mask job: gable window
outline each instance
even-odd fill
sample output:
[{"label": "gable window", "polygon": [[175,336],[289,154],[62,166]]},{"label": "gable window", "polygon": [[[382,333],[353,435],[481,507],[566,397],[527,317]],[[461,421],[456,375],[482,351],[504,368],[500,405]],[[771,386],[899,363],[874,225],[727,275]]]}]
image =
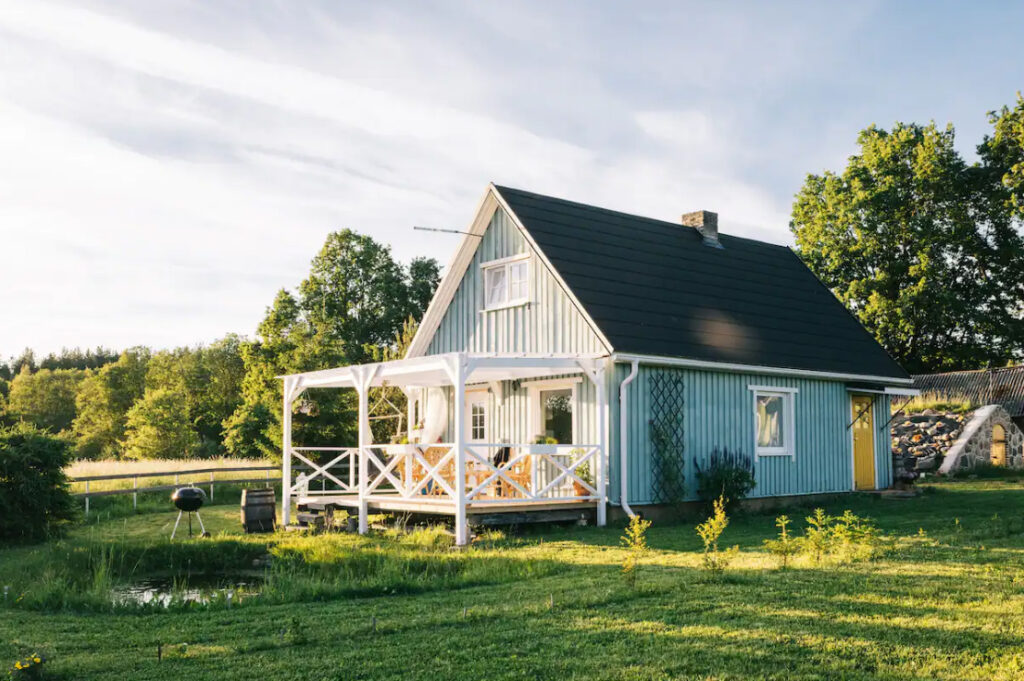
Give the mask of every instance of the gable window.
[{"label": "gable window", "polygon": [[758,386],[748,386],[753,394],[754,424],[754,446],[755,456],[786,456],[795,457],[795,413],[794,402],[797,389],[784,387]]},{"label": "gable window", "polygon": [[485,309],[494,309],[524,304],[529,302],[529,264],[528,255],[524,254],[482,264],[484,284],[484,291]]}]

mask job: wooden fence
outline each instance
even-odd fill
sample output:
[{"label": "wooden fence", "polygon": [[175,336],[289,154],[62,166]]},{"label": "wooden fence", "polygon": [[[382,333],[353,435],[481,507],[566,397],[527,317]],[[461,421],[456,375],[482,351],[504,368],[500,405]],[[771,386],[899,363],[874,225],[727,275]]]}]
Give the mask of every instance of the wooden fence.
[{"label": "wooden fence", "polygon": [[[131,494],[133,498],[133,508],[137,508],[138,494],[142,492],[162,492],[171,491],[181,487],[181,478],[185,476],[186,484],[209,486],[210,500],[213,501],[215,483],[223,484],[250,484],[263,483],[267,486],[279,481],[279,475],[272,475],[281,471],[280,466],[272,466],[249,467],[211,468],[204,468],[174,471],[165,471],[77,477],[68,479],[72,484],[84,482],[85,490],[72,496],[84,498],[86,516],[89,512],[89,497],[113,496]],[[133,480],[132,487],[104,490],[90,491],[90,483],[99,481],[126,480]],[[139,486],[139,479],[154,478],[169,478],[173,476],[174,485],[163,485]],[[251,473],[253,472],[265,473],[260,477],[232,478],[216,480],[216,473]],[[208,480],[197,481],[194,476],[209,476]]]}]

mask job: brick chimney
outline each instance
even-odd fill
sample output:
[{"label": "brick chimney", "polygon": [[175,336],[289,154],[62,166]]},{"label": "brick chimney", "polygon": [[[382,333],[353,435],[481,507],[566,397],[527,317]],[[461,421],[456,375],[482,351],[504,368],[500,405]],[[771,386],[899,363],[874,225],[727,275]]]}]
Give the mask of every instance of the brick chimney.
[{"label": "brick chimney", "polygon": [[683,214],[681,220],[683,226],[695,228],[702,236],[705,245],[717,248],[723,248],[718,237],[718,213],[702,210],[692,212]]}]

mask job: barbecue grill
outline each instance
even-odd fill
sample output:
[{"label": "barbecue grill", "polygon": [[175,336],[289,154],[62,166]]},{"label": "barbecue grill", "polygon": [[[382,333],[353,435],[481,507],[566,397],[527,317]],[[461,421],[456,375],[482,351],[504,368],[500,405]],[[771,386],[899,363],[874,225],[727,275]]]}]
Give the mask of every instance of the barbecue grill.
[{"label": "barbecue grill", "polygon": [[199,511],[206,499],[206,493],[195,485],[176,489],[171,496],[171,500],[179,511],[171,537],[173,541],[183,514],[188,513],[189,536],[192,537],[192,518],[193,512],[200,523],[201,536],[209,536],[204,527]]}]

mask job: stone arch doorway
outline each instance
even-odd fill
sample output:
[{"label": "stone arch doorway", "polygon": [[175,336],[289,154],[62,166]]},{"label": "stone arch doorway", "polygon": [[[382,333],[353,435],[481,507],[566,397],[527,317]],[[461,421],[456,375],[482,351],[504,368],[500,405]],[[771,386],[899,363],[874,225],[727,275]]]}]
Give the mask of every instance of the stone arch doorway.
[{"label": "stone arch doorway", "polygon": [[992,465],[1002,467],[1007,465],[1007,447],[1006,430],[1001,424],[995,424],[992,429],[991,460]]}]

